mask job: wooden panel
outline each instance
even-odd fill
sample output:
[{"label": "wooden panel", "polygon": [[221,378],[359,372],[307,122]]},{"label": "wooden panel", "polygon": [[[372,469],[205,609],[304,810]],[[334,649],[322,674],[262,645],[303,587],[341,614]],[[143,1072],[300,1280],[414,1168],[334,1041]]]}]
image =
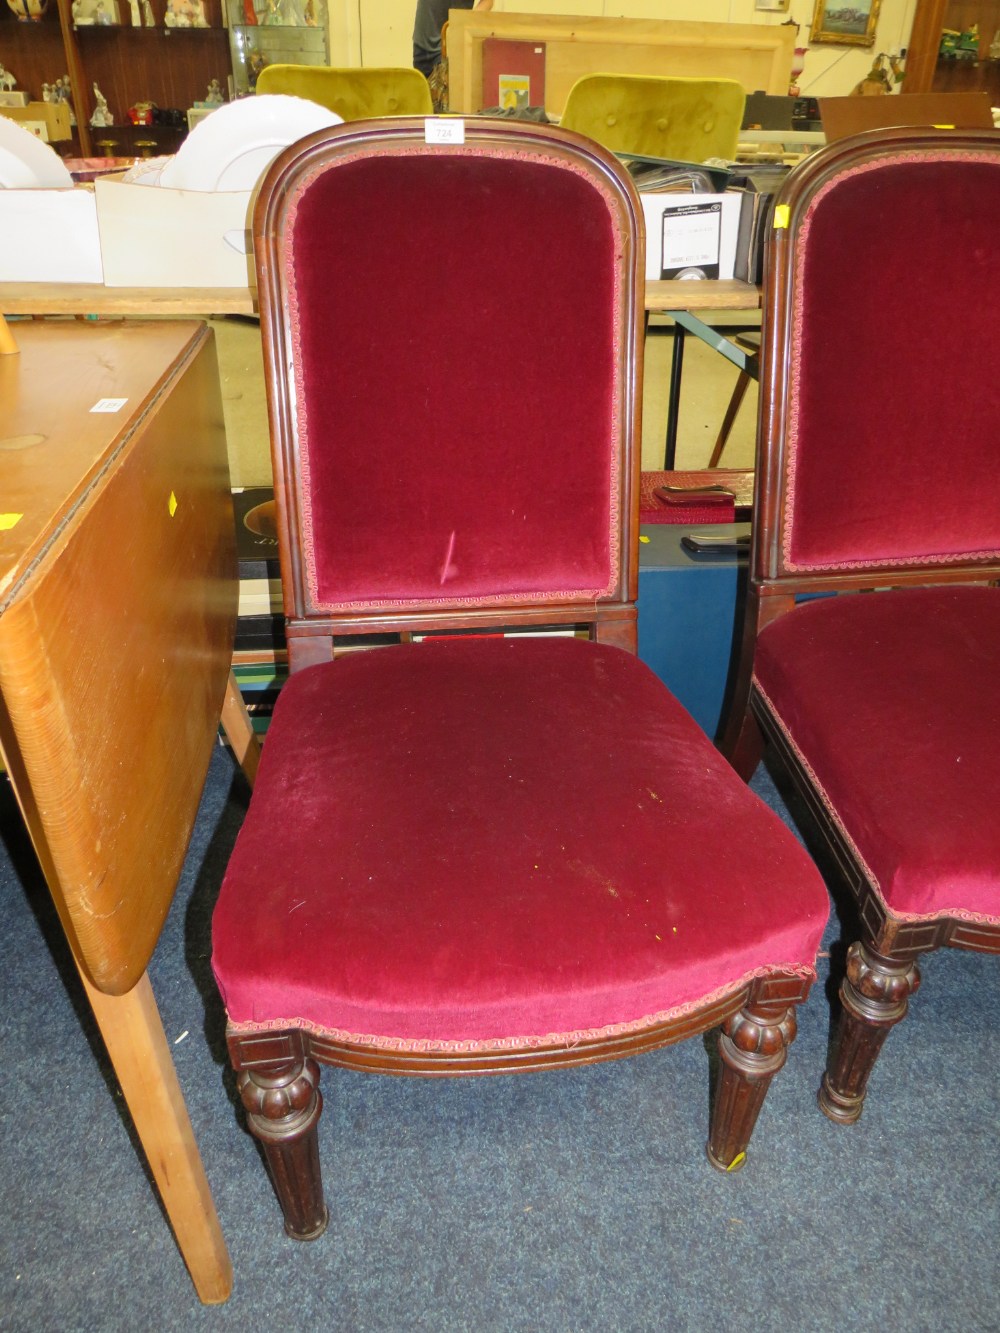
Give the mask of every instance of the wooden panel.
[{"label": "wooden panel", "polygon": [[[106,98],[116,122],[125,123],[128,108],[139,101],[151,101],[158,107],[186,112],[196,99],[204,99],[210,80],[215,77],[224,89],[231,67],[227,32],[220,27],[200,29],[136,28],[129,27],[107,28],[94,26],[77,29],[76,37],[88,84],[97,83]],[[109,131],[93,130],[95,140]]]},{"label": "wooden panel", "polygon": [[701,281],[679,280],[646,280],[643,307],[648,311],[690,310],[695,311],[730,311],[759,309],[761,302],[761,291],[755,285],[737,280],[711,280]]},{"label": "wooden panel", "polygon": [[[9,315],[44,315],[48,314],[161,316],[167,315],[256,314],[256,295],[247,288],[109,288],[99,284],[42,283],[1,283],[0,288],[0,312]],[[21,325],[14,325],[15,338]]]},{"label": "wooden panel", "polygon": [[[25,516],[0,535],[0,695],[0,742],[29,828],[74,953],[96,988],[122,995],[142,977],[176,887],[214,739],[228,674],[236,610],[235,553],[221,397],[212,334],[198,325],[28,326],[19,332],[21,352],[0,364],[0,417],[10,434],[0,456],[0,491],[5,511]],[[92,413],[90,407],[101,396],[128,399],[118,414]],[[10,437],[42,436],[40,441],[10,448]],[[58,394],[45,366],[59,367]]]},{"label": "wooden panel", "polygon": [[546,49],[546,108],[551,114],[561,115],[569,89],[582,75],[599,72],[733,78],[750,91],[787,92],[794,46],[794,27],[787,25],[723,24],[692,22],[529,15],[472,10],[451,12],[448,34],[450,104],[451,110],[471,114],[482,107],[482,42],[488,37],[544,42]]},{"label": "wooden panel", "polygon": [[26,92],[35,100],[42,100],[44,82],[51,82],[67,73],[62,36],[56,4],[52,3],[40,21],[28,23],[19,22],[4,2],[0,10],[0,60],[17,79],[17,89]]},{"label": "wooden panel", "polygon": [[[257,313],[256,294],[247,289],[229,288],[221,289],[107,288],[101,285],[25,283],[0,283],[0,311],[9,315],[78,314],[123,314],[127,315]],[[650,310],[739,310],[760,308],[760,290],[753,285],[736,280],[704,281],[651,280],[645,283],[645,309]],[[10,327],[16,341],[23,325],[14,324]]]}]

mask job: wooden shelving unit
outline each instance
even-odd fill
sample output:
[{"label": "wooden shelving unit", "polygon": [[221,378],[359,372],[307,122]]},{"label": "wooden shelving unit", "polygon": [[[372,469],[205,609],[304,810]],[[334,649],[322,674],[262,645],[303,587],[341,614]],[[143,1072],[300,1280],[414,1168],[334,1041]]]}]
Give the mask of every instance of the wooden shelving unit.
[{"label": "wooden shelving unit", "polygon": [[[906,73],[903,89],[906,93],[988,91],[992,105],[1000,105],[1000,61],[989,58],[989,48],[995,34],[1000,28],[1000,0],[918,0],[907,54]],[[977,24],[979,33],[979,60],[940,59],[938,55],[942,30],[951,29],[962,32]]]},{"label": "wooden shelving unit", "polygon": [[[112,26],[76,26],[72,20],[71,0],[53,0],[39,22],[20,22],[5,4],[0,5],[0,62],[17,77],[17,86],[36,100],[42,100],[42,85],[69,74],[78,124],[72,140],[52,144],[61,154],[91,156],[100,140],[114,144],[111,155],[136,156],[143,140],[148,154],[173,152],[186,132],[185,112],[197,100],[203,99],[212,78],[225,88],[230,70],[229,41],[220,0],[204,0],[207,28],[164,27],[165,0],[151,0],[156,27],[133,27],[127,0],[119,0],[122,22]],[[152,102],[161,112],[175,111],[181,114],[180,124],[131,125],[126,112],[137,102]],[[88,125],[95,103],[93,88],[97,83],[116,121],[113,126],[95,130]]]}]

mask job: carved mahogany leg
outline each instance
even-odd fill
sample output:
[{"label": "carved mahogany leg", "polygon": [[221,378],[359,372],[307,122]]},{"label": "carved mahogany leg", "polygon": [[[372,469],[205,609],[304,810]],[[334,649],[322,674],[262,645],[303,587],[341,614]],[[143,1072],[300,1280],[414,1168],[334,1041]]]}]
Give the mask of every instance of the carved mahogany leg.
[{"label": "carved mahogany leg", "polygon": [[318,1148],[318,1123],[322,1108],[318,1065],[310,1058],[264,1069],[250,1069],[239,1072],[238,1086],[251,1130],[263,1147],[276,1193],[284,1215],[286,1233],[295,1240],[317,1239],[327,1228],[328,1215],[323,1195]]},{"label": "carved mahogany leg", "polygon": [[909,998],[919,987],[920,974],[915,961],[882,955],[864,943],[856,942],[849,948],[846,975],[839,991],[843,1007],[834,1044],[818,1096],[820,1108],[833,1121],[844,1124],[854,1123],[861,1115],[867,1082],[889,1030],[906,1015]]},{"label": "carved mahogany leg", "polygon": [[723,1025],[718,1044],[722,1065],[712,1110],[709,1140],[706,1149],[710,1163],[721,1171],[732,1172],[740,1169],[745,1162],[747,1147],[772,1078],[785,1063],[788,1045],[794,1040],[797,1028],[794,1008],[783,1002],[760,1002],[751,997],[740,1011],[730,1016]]}]

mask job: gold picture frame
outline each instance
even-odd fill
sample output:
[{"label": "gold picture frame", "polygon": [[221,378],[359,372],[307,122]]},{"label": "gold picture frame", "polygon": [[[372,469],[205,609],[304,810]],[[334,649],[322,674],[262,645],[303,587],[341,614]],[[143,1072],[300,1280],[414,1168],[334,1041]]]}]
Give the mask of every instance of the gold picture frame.
[{"label": "gold picture frame", "polygon": [[816,0],[810,38],[811,43],[822,43],[852,45],[870,48],[874,46],[876,28],[881,0]]}]

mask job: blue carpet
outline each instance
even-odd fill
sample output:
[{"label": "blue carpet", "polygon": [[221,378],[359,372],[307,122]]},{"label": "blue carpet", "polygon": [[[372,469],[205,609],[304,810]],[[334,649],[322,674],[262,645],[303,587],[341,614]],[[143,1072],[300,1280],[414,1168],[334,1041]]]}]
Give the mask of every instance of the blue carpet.
[{"label": "blue carpet", "polygon": [[[215,755],[183,881],[150,972],[235,1267],[235,1289],[228,1306],[200,1307],[132,1142],[124,1105],[110,1075],[5,782],[0,781],[0,898],[7,923],[0,946],[4,982],[2,1127],[3,1261],[0,1267],[0,1328],[19,1330],[161,1330],[264,1326],[348,1330],[826,1330],[874,1327],[945,1330],[999,1330],[997,1129],[999,960],[948,951],[929,957],[909,1018],[888,1040],[861,1123],[848,1130],[830,1125],[814,1104],[829,1031],[828,964],[800,1017],[800,1035],[769,1095],[743,1173],[725,1179],[705,1162],[710,1041],[698,1039],[632,1060],[545,1075],[434,1082],[325,1071],[321,1149],[332,1219],[327,1236],[310,1246],[289,1241],[254,1145],[237,1123],[222,1039],[222,1015],[207,966],[211,904],[246,800],[242,783],[222,750]],[[753,785],[787,819],[783,801],[763,769]],[[839,956],[836,916],[823,947]]]}]

